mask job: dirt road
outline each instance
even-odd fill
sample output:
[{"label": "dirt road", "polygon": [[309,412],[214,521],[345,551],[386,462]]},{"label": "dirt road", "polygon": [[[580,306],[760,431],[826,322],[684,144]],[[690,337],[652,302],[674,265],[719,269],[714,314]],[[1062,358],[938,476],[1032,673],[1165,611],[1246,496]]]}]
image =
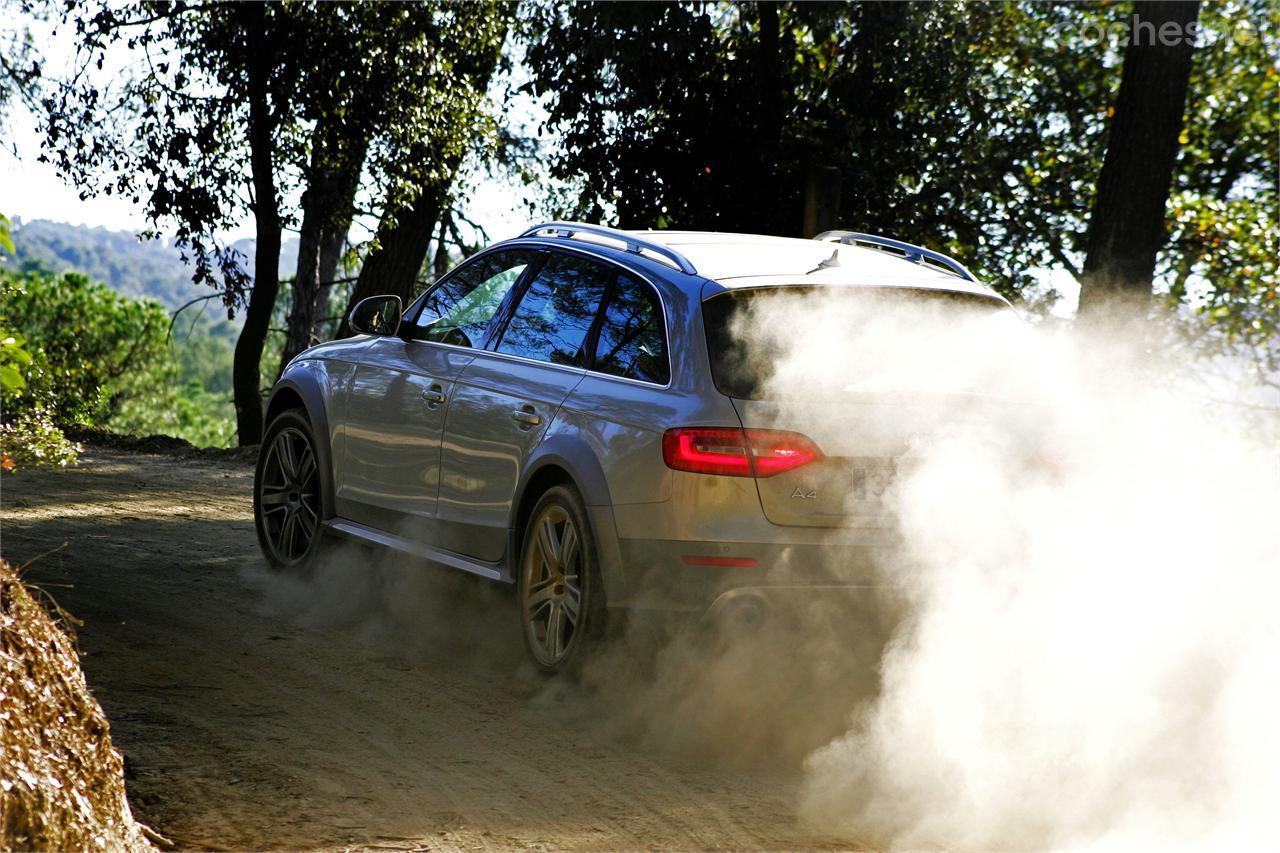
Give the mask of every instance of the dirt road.
[{"label": "dirt road", "polygon": [[708,713],[706,697],[690,703],[538,678],[524,663],[508,600],[500,591],[418,567],[387,567],[371,552],[346,547],[309,579],[279,577],[261,564],[252,527],[249,462],[128,453],[90,447],[77,468],[5,477],[2,500],[4,555],[18,563],[68,542],[28,568],[27,575],[85,623],[78,633],[89,682],[104,707],[126,760],[130,796],[141,818],[185,847],[219,849],[771,849],[850,845],[854,840],[812,837],[795,819],[794,806],[803,748],[745,750],[704,735],[736,715],[754,734],[753,745],[787,743],[786,732],[772,731],[760,708]]}]

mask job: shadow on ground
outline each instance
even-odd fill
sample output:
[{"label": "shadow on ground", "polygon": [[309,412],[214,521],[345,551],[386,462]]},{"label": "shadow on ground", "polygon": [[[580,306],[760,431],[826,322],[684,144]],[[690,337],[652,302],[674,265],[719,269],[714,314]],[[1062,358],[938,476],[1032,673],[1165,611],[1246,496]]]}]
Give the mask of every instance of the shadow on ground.
[{"label": "shadow on ground", "polygon": [[[687,636],[658,650],[611,649],[578,684],[548,683],[525,665],[510,595],[498,587],[405,564],[348,544],[334,550],[311,578],[269,573],[258,556],[250,515],[251,469],[245,461],[188,459],[90,448],[80,468],[7,477],[3,504],[4,552],[16,563],[69,543],[31,565],[26,574],[84,622],[78,636],[90,685],[105,708],[126,761],[131,796],[142,817],[185,847],[240,849],[376,846],[382,849],[565,848],[569,849],[778,848],[849,844],[808,834],[793,818],[793,798],[802,754],[841,729],[862,688],[850,680],[851,669],[821,667],[821,702],[803,691],[815,684],[762,653],[730,655],[733,667],[705,674]],[[789,673],[782,682],[766,677],[770,665]]]}]

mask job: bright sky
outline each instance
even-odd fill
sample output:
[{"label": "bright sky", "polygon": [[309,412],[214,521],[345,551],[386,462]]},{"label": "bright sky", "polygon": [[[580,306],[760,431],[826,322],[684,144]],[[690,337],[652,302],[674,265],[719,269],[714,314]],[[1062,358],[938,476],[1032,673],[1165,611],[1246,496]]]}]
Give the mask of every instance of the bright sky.
[{"label": "bright sky", "polygon": [[[38,162],[39,142],[34,119],[25,107],[15,104],[9,118],[9,136],[0,157],[0,212],[26,220],[45,219],[87,226],[102,226],[112,230],[140,231],[148,226],[145,217],[139,208],[120,198],[100,196],[81,201],[76,191],[63,183],[51,165]],[[508,182],[478,175],[465,203],[467,215],[486,229],[491,242],[515,236],[531,224],[523,205],[522,188]],[[1070,317],[1078,299],[1079,288],[1073,277],[1061,270],[1044,270],[1039,277],[1064,295],[1053,313]],[[252,219],[247,220],[226,237],[231,240],[253,237]],[[353,239],[364,239],[368,234],[353,233]]]},{"label": "bright sky", "polygon": [[[118,197],[98,196],[81,201],[77,190],[63,182],[53,165],[39,162],[41,138],[35,117],[21,100],[12,102],[0,130],[0,213],[25,220],[44,219],[86,226],[138,232],[149,226],[142,208]],[[520,188],[501,180],[476,175],[464,207],[467,216],[483,226],[493,241],[516,235],[528,225]],[[57,76],[69,71],[75,48],[69,35],[61,33],[54,35],[52,25],[24,15],[19,21],[0,24],[6,30],[25,26],[30,30],[45,67],[46,75]],[[522,132],[533,132],[536,105],[518,97],[513,104]],[[107,54],[107,72],[126,67],[134,58],[120,48]],[[253,221],[248,215],[226,238],[230,241],[254,236]],[[357,227],[352,239],[364,239],[368,236]],[[285,202],[297,204],[297,198]]]},{"label": "bright sky", "polygon": [[[35,119],[23,104],[12,104],[6,125],[3,146],[0,150],[0,212],[27,220],[44,219],[86,226],[139,232],[148,226],[143,209],[120,197],[98,196],[81,201],[76,190],[63,182],[52,165],[39,162],[40,142]],[[498,240],[519,233],[528,224],[519,188],[500,180],[479,176],[466,202],[467,215],[485,228],[491,239]],[[232,240],[254,236],[252,218],[246,220],[225,238]]]},{"label": "bright sky", "polygon": [[40,152],[34,119],[23,105],[14,104],[7,122],[5,144],[0,156],[0,209],[11,218],[16,216],[26,220],[47,219],[79,225],[104,226],[113,230],[141,231],[147,224],[145,218],[135,206],[118,197],[101,197],[80,201],[77,191],[63,183],[52,166],[36,161]]},{"label": "bright sky", "polygon": [[[12,218],[46,219],[80,225],[102,226],[115,230],[140,231],[148,225],[137,207],[120,198],[104,197],[81,201],[76,190],[64,183],[51,165],[38,162],[40,143],[35,116],[20,99],[14,99],[0,125],[4,144],[0,148],[0,211]],[[73,44],[68,36],[59,34],[55,38],[50,24],[24,14],[16,21],[6,21],[3,28],[7,32],[28,28],[47,73],[60,74],[68,67],[73,54]]]},{"label": "bright sky", "polygon": [[[118,197],[98,196],[81,201],[76,190],[63,182],[52,165],[39,162],[40,142],[36,119],[22,102],[11,103],[0,149],[0,213],[26,220],[45,219],[79,225],[137,232],[149,227],[142,208]],[[526,188],[514,182],[477,174],[468,182],[470,187],[461,204],[466,215],[484,228],[491,242],[515,236],[531,224],[523,202]],[[69,69],[74,50],[73,42],[65,36],[51,37],[49,25],[27,19],[49,74],[58,75]],[[1074,312],[1079,287],[1070,274],[1062,270],[1036,270],[1037,277],[1063,295],[1053,313],[1068,315]],[[523,134],[534,134],[541,116],[539,106],[527,97],[515,97],[505,105],[506,118]],[[253,221],[249,216],[223,239],[235,240],[254,237]],[[125,67],[133,58],[125,52],[108,58],[108,69]],[[357,224],[351,238],[358,241],[369,238],[368,228]],[[286,200],[286,204],[297,204],[297,198]]]}]

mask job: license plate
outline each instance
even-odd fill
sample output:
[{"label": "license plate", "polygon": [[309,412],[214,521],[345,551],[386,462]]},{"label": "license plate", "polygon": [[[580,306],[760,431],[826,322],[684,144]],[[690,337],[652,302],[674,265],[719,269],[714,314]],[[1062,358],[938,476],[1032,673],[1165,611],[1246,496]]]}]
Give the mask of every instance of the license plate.
[{"label": "license plate", "polygon": [[892,458],[865,457],[851,459],[851,499],[858,501],[877,502],[881,500],[891,486],[896,476],[896,464]]}]

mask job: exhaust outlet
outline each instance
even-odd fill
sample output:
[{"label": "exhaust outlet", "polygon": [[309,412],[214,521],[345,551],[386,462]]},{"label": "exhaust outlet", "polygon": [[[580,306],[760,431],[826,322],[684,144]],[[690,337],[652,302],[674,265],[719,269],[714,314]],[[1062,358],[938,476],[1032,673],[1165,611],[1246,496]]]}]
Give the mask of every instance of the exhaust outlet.
[{"label": "exhaust outlet", "polygon": [[751,589],[741,589],[726,592],[720,595],[709,608],[705,618],[731,631],[744,633],[757,631],[763,626],[767,618],[768,606],[765,598],[759,591]]}]

